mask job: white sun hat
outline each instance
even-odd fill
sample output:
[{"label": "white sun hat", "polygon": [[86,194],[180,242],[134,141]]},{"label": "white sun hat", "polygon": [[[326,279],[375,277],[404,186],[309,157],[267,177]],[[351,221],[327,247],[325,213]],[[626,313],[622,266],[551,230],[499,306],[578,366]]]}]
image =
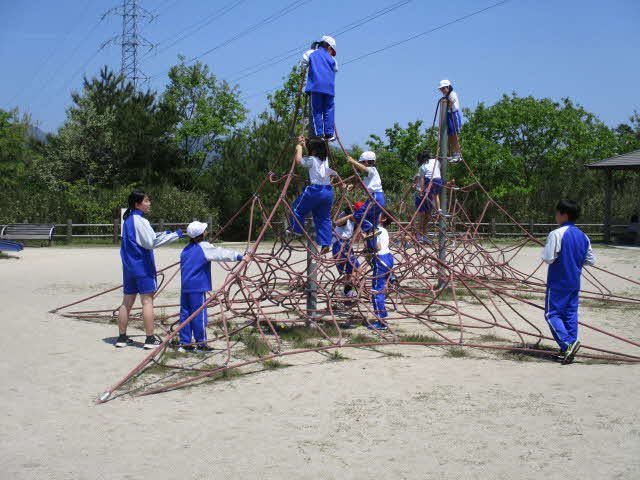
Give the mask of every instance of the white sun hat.
[{"label": "white sun hat", "polygon": [[376,161],[376,156],[375,152],[371,151],[365,151],[360,155],[359,160],[361,162],[372,161]]},{"label": "white sun hat", "polygon": [[451,82],[449,80],[445,79],[443,80],[441,80],[439,85],[438,89],[440,88],[449,87],[451,86]]},{"label": "white sun hat", "polygon": [[207,223],[197,221],[193,221],[188,225],[187,230],[187,235],[192,238],[195,238],[201,235],[207,228]]},{"label": "white sun hat", "polygon": [[337,52],[336,46],[336,42],[334,38],[325,35],[321,37],[321,41],[326,43],[333,48],[333,50]]}]

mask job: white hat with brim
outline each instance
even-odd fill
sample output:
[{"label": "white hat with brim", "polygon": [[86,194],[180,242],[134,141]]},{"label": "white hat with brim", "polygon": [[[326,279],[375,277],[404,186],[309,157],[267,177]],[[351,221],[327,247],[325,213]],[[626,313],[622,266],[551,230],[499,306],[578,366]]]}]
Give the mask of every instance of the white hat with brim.
[{"label": "white hat with brim", "polygon": [[360,162],[375,161],[376,161],[376,156],[375,152],[371,151],[365,151],[360,155],[359,160]]},{"label": "white hat with brim", "polygon": [[449,80],[445,79],[443,80],[441,80],[439,85],[438,89],[446,87],[450,87],[451,86],[451,82]]},{"label": "white hat with brim", "polygon": [[188,225],[187,230],[187,235],[192,238],[196,238],[204,233],[209,224],[197,221],[193,221]]},{"label": "white hat with brim", "polygon": [[321,42],[326,42],[333,50],[337,52],[336,46],[336,42],[334,38],[329,36],[325,36],[327,35],[321,37]]}]

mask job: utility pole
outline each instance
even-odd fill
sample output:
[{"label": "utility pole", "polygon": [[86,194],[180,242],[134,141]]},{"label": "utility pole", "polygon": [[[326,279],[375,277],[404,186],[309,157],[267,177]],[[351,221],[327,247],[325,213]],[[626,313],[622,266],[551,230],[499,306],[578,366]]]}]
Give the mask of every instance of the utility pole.
[{"label": "utility pole", "polygon": [[[447,117],[448,103],[447,99],[443,97],[440,101],[439,112],[440,112],[439,127],[439,157],[441,161],[441,175],[443,187],[441,191],[440,201],[442,213],[439,215],[438,252],[438,258],[442,263],[446,263],[447,228],[446,217],[448,210],[448,191],[446,187],[447,177],[448,155],[448,130]],[[444,277],[445,272],[443,268],[439,267],[441,274],[438,280],[438,288],[440,289],[444,287],[446,283]]]},{"label": "utility pole", "polygon": [[125,78],[125,80],[132,83],[136,90],[140,80],[147,81],[148,77],[142,73],[139,67],[139,47],[147,47],[149,52],[154,46],[139,33],[139,22],[143,19],[149,21],[153,21],[155,17],[148,11],[139,5],[137,0],[122,0],[122,4],[118,7],[114,7],[103,14],[102,19],[111,14],[122,17],[122,34],[116,36],[102,44],[102,48],[110,44],[121,45],[121,73]]}]

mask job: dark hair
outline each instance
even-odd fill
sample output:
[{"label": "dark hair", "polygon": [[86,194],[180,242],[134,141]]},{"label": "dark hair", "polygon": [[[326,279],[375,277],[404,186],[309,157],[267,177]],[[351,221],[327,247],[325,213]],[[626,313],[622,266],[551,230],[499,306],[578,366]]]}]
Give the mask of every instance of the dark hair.
[{"label": "dark hair", "polygon": [[382,212],[380,216],[379,224],[383,225],[385,227],[394,222],[389,213]]},{"label": "dark hair", "polygon": [[556,211],[562,214],[567,214],[569,221],[573,222],[579,218],[581,212],[581,208],[575,201],[566,199],[561,199],[556,206]]},{"label": "dark hair", "polygon": [[425,163],[427,161],[432,157],[432,153],[427,150],[422,150],[418,153],[417,158],[417,160],[419,164]]},{"label": "dark hair", "polygon": [[204,240],[204,231],[203,233],[195,237],[190,238],[190,243],[196,244],[199,243]]},{"label": "dark hair", "polygon": [[311,140],[307,139],[306,146],[310,154],[319,158],[322,159],[326,158],[328,156],[327,143],[323,140]]},{"label": "dark hair", "polygon": [[128,197],[128,206],[127,210],[123,213],[123,219],[126,220],[130,215],[132,211],[136,209],[136,205],[142,202],[148,195],[144,192],[140,190],[135,190],[130,193]]}]

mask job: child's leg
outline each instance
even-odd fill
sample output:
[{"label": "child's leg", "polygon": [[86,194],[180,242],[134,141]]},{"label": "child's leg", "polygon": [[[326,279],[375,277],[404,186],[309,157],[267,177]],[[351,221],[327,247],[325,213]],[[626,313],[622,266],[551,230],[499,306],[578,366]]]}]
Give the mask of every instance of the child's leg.
[{"label": "child's leg", "polygon": [[[180,323],[184,322],[195,310],[190,302],[190,294],[186,293],[181,293],[180,316]],[[180,344],[185,345],[190,344],[192,339],[192,322],[188,322],[179,332]]]},{"label": "child's leg", "polygon": [[334,96],[329,95],[325,95],[324,104],[324,132],[325,136],[333,136],[335,129],[335,117]]},{"label": "child's leg", "polygon": [[324,136],[324,122],[323,118],[324,108],[324,95],[320,93],[314,92],[310,92],[310,110],[311,114],[310,117],[311,122],[310,129],[313,135],[320,136]]},{"label": "child's leg", "polygon": [[147,336],[152,336],[154,333],[154,321],[153,298],[153,293],[141,293],[140,295],[142,306],[142,311],[143,321],[145,332]]},{"label": "child's leg", "polygon": [[579,296],[579,291],[567,293],[567,304],[565,308],[563,317],[565,328],[567,332],[567,343],[574,343],[578,338],[578,318]]},{"label": "child's leg", "polygon": [[126,294],[123,296],[123,300],[118,312],[118,324],[119,334],[126,334],[129,317],[131,309],[134,303],[136,298],[136,294]]},{"label": "child's leg", "polygon": [[320,189],[317,193],[317,201],[312,210],[316,232],[316,240],[318,245],[323,246],[328,246],[331,244],[332,230],[332,224],[330,216],[332,203],[333,203],[333,191],[330,187]]},{"label": "child's leg", "polygon": [[295,233],[300,234],[302,233],[307,213],[312,209],[312,203],[313,192],[311,191],[309,186],[306,186],[301,195],[297,197],[292,206],[293,213],[290,217],[289,225],[289,229]]},{"label": "child's leg", "polygon": [[[192,319],[191,323],[194,336],[195,342],[201,344],[206,341],[207,337],[206,333],[207,319],[207,308],[205,307]],[[202,293],[196,293],[190,294],[191,302],[194,307],[193,310],[194,312],[204,304],[206,300],[206,295],[203,291]]]},{"label": "child's leg", "polygon": [[547,288],[545,303],[545,318],[550,327],[552,335],[558,344],[561,350],[566,350],[570,342],[568,341],[569,337],[563,318],[566,307],[567,297],[567,292],[555,291]]},{"label": "child's leg", "polygon": [[[372,300],[374,312],[379,319],[387,318],[388,314],[386,310],[386,290],[387,284],[391,271],[388,265],[383,262],[382,259],[377,256],[374,260],[372,288]],[[384,256],[386,260],[387,255]]]}]

